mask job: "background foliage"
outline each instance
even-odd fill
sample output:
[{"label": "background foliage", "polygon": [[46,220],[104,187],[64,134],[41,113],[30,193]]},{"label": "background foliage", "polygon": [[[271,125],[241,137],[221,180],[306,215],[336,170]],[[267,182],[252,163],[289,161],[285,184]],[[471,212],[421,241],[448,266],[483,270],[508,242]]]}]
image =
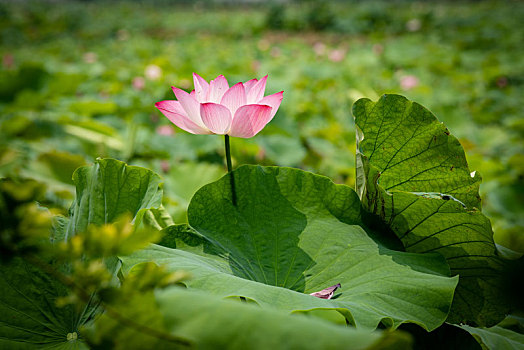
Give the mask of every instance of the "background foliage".
[{"label": "background foliage", "polygon": [[[349,333],[317,321],[299,317],[280,333],[270,323],[285,325],[289,320],[281,312],[242,308],[205,293],[231,293],[209,287],[202,295],[189,294],[178,287],[157,290],[183,281],[188,277],[145,264],[126,267],[123,287],[115,288],[116,255],[126,255],[160,238],[151,231],[134,231],[120,214],[131,211],[135,221],[164,231],[164,241],[131,257],[132,266],[154,249],[166,253],[166,260],[180,261],[184,249],[203,255],[190,263],[197,275],[214,264],[223,269],[223,280],[237,278],[234,266],[226,266],[221,253],[195,242],[183,243],[171,238],[189,229],[182,224],[188,221],[188,206],[196,190],[224,175],[222,138],[188,134],[172,126],[154,107],[154,102],[174,98],[169,85],[192,90],[191,72],[197,72],[208,80],[224,73],[230,84],[269,74],[267,93],[284,90],[284,101],[275,119],[255,139],[233,139],[233,163],[290,166],[329,176],[337,183],[355,186],[355,125],[350,106],[364,95],[376,102],[383,93],[400,93],[430,109],[458,139],[466,152],[469,168],[482,174],[482,213],[491,220],[496,243],[524,253],[524,166],[524,115],[520,106],[524,69],[522,44],[524,5],[519,1],[447,2],[442,3],[397,1],[335,2],[300,1],[265,3],[195,2],[84,2],[0,2],[0,176],[15,179],[1,182],[2,244],[3,279],[0,286],[6,300],[16,300],[19,290],[29,297],[19,310],[30,310],[31,321],[13,316],[20,333],[0,327],[0,346],[13,346],[9,339],[27,337],[26,330],[33,329],[32,342],[46,345],[103,348],[143,343],[160,347],[193,344],[204,347],[223,341],[230,345],[231,335],[221,333],[221,323],[203,317],[184,322],[196,310],[183,307],[201,300],[201,310],[213,308],[216,315],[242,314],[235,327],[257,326],[258,333],[244,327],[246,337],[237,337],[239,348],[257,341],[261,347],[275,346],[264,334],[287,340],[290,331],[298,342],[287,345],[317,347],[355,342],[360,348],[410,345],[405,333]],[[492,328],[441,326],[429,336],[405,325],[400,326],[414,335],[415,347],[424,348],[448,338],[467,348],[478,348],[466,331],[488,348],[522,346],[522,319],[515,316]],[[350,230],[330,208],[327,216],[318,202],[302,210],[301,203],[308,203],[307,196],[296,202],[296,225],[305,214],[308,218],[307,232],[317,223],[357,237],[360,232],[371,232],[358,218]],[[196,222],[212,215],[198,200],[223,197],[222,180],[201,190],[189,212],[192,234],[212,237],[226,226],[207,227]],[[50,285],[48,271],[30,256],[42,249],[42,234],[51,223],[51,213],[64,215],[54,219],[53,249],[62,253],[50,259],[68,279]],[[354,323],[387,321],[396,326],[419,315],[390,313],[390,301],[379,307],[372,320],[361,321],[355,304]],[[262,238],[273,231],[247,211],[234,218],[251,225]],[[412,236],[404,237],[400,228],[391,226],[409,252],[413,239],[430,233],[422,224]],[[112,338],[117,328],[134,320],[158,330],[142,329],[149,337],[135,337],[136,324]],[[432,251],[458,238],[440,236],[412,252]],[[417,321],[423,327],[432,329],[442,322],[447,312],[445,301],[430,321]],[[438,194],[412,188],[413,194],[399,194],[397,205],[412,196],[438,200]],[[452,283],[446,271],[430,271],[449,294]],[[258,267],[261,273],[285,273],[272,266],[272,255]],[[385,261],[387,248],[363,235],[380,254],[373,259]],[[390,253],[416,270],[422,259]],[[371,160],[366,176],[395,157]],[[101,304],[109,311],[93,324],[91,317]],[[41,300],[38,292],[46,288],[59,299]],[[91,167],[76,168],[92,164],[97,157],[112,157],[128,162],[98,161]],[[478,198],[458,198],[469,206],[480,209]],[[232,243],[230,255],[240,259],[245,252]],[[308,293],[322,287],[305,284],[294,289]],[[24,281],[28,270],[34,271],[36,287]],[[462,247],[469,254],[486,251],[471,244]],[[470,277],[491,283],[479,273],[490,272],[490,265]],[[458,200],[445,204],[455,211],[463,210]],[[328,272],[352,267],[349,262],[329,268]],[[17,309],[4,306],[3,315],[17,315]],[[64,285],[88,294],[69,295]],[[488,310],[501,296],[489,294]],[[246,291],[261,281],[257,276],[246,284]],[[482,225],[490,237],[489,221],[482,215]],[[345,303],[343,297],[326,306],[335,308]],[[39,323],[40,314],[60,315]],[[215,259],[203,269],[198,259]],[[370,191],[382,191],[380,184],[371,182]],[[306,175],[307,180],[322,183],[321,177]],[[319,336],[324,330],[338,335],[332,338]],[[50,309],[31,308],[43,301]],[[71,238],[66,245],[56,244],[65,236]],[[262,202],[270,203],[275,199],[267,193]],[[303,295],[288,289],[290,299]],[[363,144],[363,155],[375,150]],[[308,242],[305,249],[317,247],[316,242]],[[239,175],[255,168],[239,168]],[[298,261],[304,273],[307,261]],[[28,262],[13,256],[28,255]],[[351,286],[353,277],[342,275]],[[105,226],[89,230],[88,224]],[[198,333],[205,323],[208,333]],[[451,261],[455,252],[443,255]],[[308,332],[318,336],[300,338]],[[479,186],[477,173],[472,186]],[[198,277],[186,285],[200,283]],[[175,312],[164,312],[166,304]],[[177,253],[172,247],[185,246]]]},{"label": "background foliage", "polygon": [[[522,235],[523,153],[522,136],[524,129],[520,95],[524,78],[521,41],[524,6],[518,1],[454,2],[305,2],[263,6],[230,6],[200,1],[192,5],[169,2],[57,2],[0,3],[0,53],[2,60],[0,79],[1,142],[0,175],[23,174],[51,183],[56,205],[65,209],[72,198],[71,175],[74,169],[100,156],[110,156],[138,165],[147,165],[166,178],[166,205],[180,223],[192,192],[202,184],[217,178],[222,166],[221,138],[189,135],[173,127],[152,105],[156,101],[174,98],[170,85],[192,90],[191,73],[195,71],[208,79],[224,73],[231,83],[269,74],[268,92],[285,91],[285,98],[278,115],[259,137],[248,140],[233,140],[233,157],[237,164],[253,163],[302,167],[329,176],[340,183],[354,184],[354,158],[340,149],[354,149],[354,125],[349,108],[357,98],[365,96],[374,100],[383,93],[401,93],[427,107],[443,121],[465,146],[471,168],[480,172],[485,180],[481,189],[484,211],[493,219],[496,241],[517,250],[524,251]],[[185,173],[200,174],[185,186],[172,185],[186,178]]]}]

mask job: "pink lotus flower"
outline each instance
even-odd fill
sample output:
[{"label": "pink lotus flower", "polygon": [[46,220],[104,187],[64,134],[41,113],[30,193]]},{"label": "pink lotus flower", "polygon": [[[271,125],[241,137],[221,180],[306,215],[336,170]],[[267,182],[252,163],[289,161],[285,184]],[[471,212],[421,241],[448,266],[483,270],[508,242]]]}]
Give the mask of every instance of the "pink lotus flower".
[{"label": "pink lotus flower", "polygon": [[283,98],[283,91],[264,97],[267,75],[259,80],[253,79],[244,83],[240,82],[230,87],[225,77],[220,75],[209,83],[197,74],[193,74],[195,89],[190,94],[176,87],[171,87],[178,101],[169,100],[158,102],[155,105],[168,119],[181,129],[194,134],[212,134],[229,135],[235,137],[248,138],[252,137],[262,130],[266,124],[270,122],[276,113]]}]

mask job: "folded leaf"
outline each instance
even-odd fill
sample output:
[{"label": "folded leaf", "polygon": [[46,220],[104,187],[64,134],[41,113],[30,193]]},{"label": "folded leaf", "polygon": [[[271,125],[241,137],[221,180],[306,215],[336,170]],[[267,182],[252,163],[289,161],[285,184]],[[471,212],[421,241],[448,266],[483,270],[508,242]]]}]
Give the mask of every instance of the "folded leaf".
[{"label": "folded leaf", "polygon": [[448,322],[465,323],[483,325],[493,325],[501,320],[507,310],[498,288],[500,271],[504,268],[504,261],[497,255],[490,222],[480,211],[479,185],[481,180],[478,174],[469,170],[464,152],[458,140],[425,108],[398,95],[384,95],[377,103],[364,98],[354,103],[353,112],[358,130],[357,139],[357,191],[366,210],[379,217],[401,240],[407,251],[420,253],[437,252],[446,257],[453,275],[460,275],[460,281],[454,297],[452,310]]}]

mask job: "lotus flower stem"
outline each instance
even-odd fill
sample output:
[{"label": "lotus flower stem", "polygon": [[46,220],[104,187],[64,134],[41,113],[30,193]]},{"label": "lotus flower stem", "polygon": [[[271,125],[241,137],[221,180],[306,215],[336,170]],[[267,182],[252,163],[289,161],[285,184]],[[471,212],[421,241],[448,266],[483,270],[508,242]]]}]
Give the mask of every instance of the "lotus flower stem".
[{"label": "lotus flower stem", "polygon": [[232,198],[232,202],[235,207],[236,205],[236,195],[234,177],[232,170],[232,166],[230,150],[230,146],[229,135],[225,135],[225,146],[226,160],[228,173],[230,174],[230,179]]}]

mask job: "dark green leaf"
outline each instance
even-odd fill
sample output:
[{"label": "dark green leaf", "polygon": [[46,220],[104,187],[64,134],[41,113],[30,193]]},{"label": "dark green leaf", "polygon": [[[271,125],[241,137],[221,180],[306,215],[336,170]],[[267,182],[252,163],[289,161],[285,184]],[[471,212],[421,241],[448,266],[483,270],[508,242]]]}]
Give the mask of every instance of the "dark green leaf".
[{"label": "dark green leaf", "polygon": [[66,297],[69,293],[67,288],[48,274],[21,259],[17,258],[7,264],[0,265],[0,349],[87,349],[80,337],[78,327],[89,318],[94,309],[86,306],[83,310],[75,310],[71,305],[60,308],[55,305],[58,297]]},{"label": "dark green leaf", "polygon": [[[10,264],[0,265],[0,348],[12,349],[34,347],[60,349],[85,349],[85,345],[79,341],[78,327],[86,322],[96,310],[90,304],[82,310],[73,309],[70,305],[59,309],[56,305],[57,298],[68,296],[69,290],[46,271],[42,270],[23,260],[17,259]],[[100,224],[112,222],[124,213],[131,213],[134,217],[137,225],[146,209],[159,206],[161,200],[160,177],[148,169],[128,166],[119,161],[110,159],[98,159],[94,166],[80,168],[75,172],[74,179],[77,186],[77,197],[72,207],[67,232],[69,236],[85,231],[89,224]],[[52,241],[63,240],[67,220],[59,217],[55,222],[55,232]],[[62,270],[68,268],[50,264],[48,268]],[[40,261],[44,266],[48,262]]]},{"label": "dark green leaf", "polygon": [[498,326],[496,326],[489,328],[477,328],[466,325],[462,325],[461,328],[467,331],[481,344],[484,349],[495,350],[520,350],[524,349],[524,335]]},{"label": "dark green leaf", "polygon": [[357,172],[357,190],[365,208],[382,219],[402,241],[407,251],[420,253],[437,252],[445,256],[454,275],[460,275],[460,282],[455,295],[449,321],[456,323],[465,322],[482,325],[493,325],[501,320],[507,310],[500,295],[498,278],[505,262],[497,256],[490,222],[480,211],[480,198],[478,193],[480,175],[470,172],[462,147],[456,138],[425,108],[398,95],[384,95],[377,103],[364,98],[355,103],[353,111],[358,129]]}]

